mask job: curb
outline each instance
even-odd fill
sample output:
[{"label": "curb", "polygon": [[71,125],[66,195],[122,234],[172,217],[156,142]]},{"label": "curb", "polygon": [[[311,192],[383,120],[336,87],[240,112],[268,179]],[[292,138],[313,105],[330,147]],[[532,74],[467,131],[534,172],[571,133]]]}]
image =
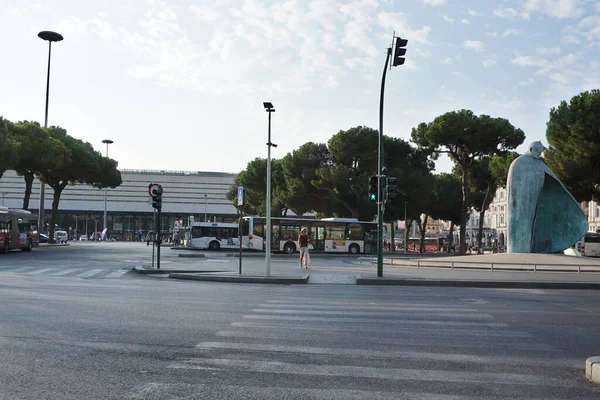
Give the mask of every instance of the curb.
[{"label": "curb", "polygon": [[203,253],[180,253],[176,255],[178,256],[176,257],[189,258],[203,258],[207,256]]},{"label": "curb", "polygon": [[591,381],[596,383],[600,383],[600,356],[594,356],[596,357],[591,357],[586,360],[586,364],[585,373],[587,379]]},{"label": "curb", "polygon": [[133,271],[140,274],[166,274],[175,273],[184,274],[193,273],[197,273],[228,272],[223,270],[188,270],[166,269],[158,269],[146,268],[141,266],[137,266],[130,269]]},{"label": "curb", "polygon": [[177,273],[169,273],[169,279],[193,280],[202,281],[246,283],[271,284],[307,284],[309,276],[309,274],[299,277],[273,276],[268,277],[262,276],[251,276],[229,275],[193,275]]},{"label": "curb", "polygon": [[[570,282],[554,282],[542,281],[538,282],[518,281],[502,281],[468,280],[448,280],[418,279],[410,278],[406,279],[400,278],[364,278],[357,274],[356,279],[356,285],[392,285],[415,286],[433,286],[456,287],[502,288],[546,289],[577,289],[600,290],[600,283]],[[600,376],[600,365],[598,367]]]}]

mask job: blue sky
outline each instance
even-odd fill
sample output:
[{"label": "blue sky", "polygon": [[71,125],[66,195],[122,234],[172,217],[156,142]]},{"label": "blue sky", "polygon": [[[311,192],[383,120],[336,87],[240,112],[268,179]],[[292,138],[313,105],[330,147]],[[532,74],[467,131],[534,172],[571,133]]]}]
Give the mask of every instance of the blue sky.
[{"label": "blue sky", "polygon": [[[271,156],[278,159],[308,141],[325,142],[337,131],[359,125],[378,128],[379,90],[386,49],[394,33],[409,40],[406,65],[387,71],[384,134],[409,140],[411,128],[445,112],[465,108],[480,114],[506,118],[526,133],[525,145],[534,140],[545,142],[545,130],[550,108],[582,91],[600,87],[600,1],[582,0],[353,0],[299,0],[277,1],[239,0],[132,0],[127,2],[63,0],[32,2],[5,0],[0,5],[0,29],[4,59],[0,66],[0,114],[11,120],[36,120],[43,123],[47,54],[47,43],[37,37],[38,31],[51,30],[61,33],[66,39],[53,45],[49,123],[65,127],[71,135],[89,142],[104,153],[103,139],[113,139],[108,154],[119,162],[120,168],[239,172],[255,157],[266,157],[267,117],[261,102],[270,100],[276,108],[272,122],[272,141],[278,144]],[[440,160],[436,170],[448,171],[451,166],[448,160]]]}]

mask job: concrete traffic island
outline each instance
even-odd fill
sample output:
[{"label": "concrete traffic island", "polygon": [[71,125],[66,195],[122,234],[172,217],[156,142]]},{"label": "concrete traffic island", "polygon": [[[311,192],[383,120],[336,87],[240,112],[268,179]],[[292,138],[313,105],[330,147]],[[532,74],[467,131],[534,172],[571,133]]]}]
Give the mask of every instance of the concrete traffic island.
[{"label": "concrete traffic island", "polygon": [[596,383],[600,383],[600,356],[594,356],[596,357],[591,357],[586,360],[586,365],[585,370],[586,378],[591,381]]},{"label": "concrete traffic island", "polygon": [[191,273],[170,273],[168,277],[171,279],[192,280],[201,281],[224,282],[245,283],[274,284],[284,284],[288,285],[293,284],[308,284],[309,274],[300,276],[283,276],[245,275],[241,275],[237,273],[219,274],[208,274],[204,273],[200,274]]},{"label": "concrete traffic island", "polygon": [[152,267],[140,265],[133,268],[131,270],[137,273],[142,274],[163,274],[178,273],[182,274],[189,273],[214,273],[225,272],[224,270],[206,269],[168,269],[170,268],[162,269],[157,269]]}]

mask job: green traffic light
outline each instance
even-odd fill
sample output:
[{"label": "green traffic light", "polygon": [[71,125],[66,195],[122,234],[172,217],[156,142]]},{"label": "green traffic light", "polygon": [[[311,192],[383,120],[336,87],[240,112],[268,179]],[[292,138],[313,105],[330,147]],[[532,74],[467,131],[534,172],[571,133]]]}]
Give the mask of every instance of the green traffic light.
[{"label": "green traffic light", "polygon": [[375,201],[376,199],[376,195],[375,193],[371,193],[370,195],[370,199],[371,201]]}]

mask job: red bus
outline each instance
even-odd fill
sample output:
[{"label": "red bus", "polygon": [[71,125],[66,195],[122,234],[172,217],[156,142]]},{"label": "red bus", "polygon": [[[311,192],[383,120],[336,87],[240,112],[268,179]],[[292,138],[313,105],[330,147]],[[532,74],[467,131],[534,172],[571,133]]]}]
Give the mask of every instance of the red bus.
[{"label": "red bus", "polygon": [[[445,238],[436,238],[426,237],[424,244],[424,252],[435,252],[442,251],[444,246]],[[420,237],[413,237],[409,238],[408,245],[408,250],[413,251],[420,251]]]},{"label": "red bus", "polygon": [[36,234],[34,234],[33,229],[37,224],[37,217],[30,212],[25,210],[15,209],[10,209],[6,207],[0,207],[0,253],[6,253],[10,250],[16,249],[20,249],[24,251],[31,251],[33,246],[38,244],[38,239]]}]

